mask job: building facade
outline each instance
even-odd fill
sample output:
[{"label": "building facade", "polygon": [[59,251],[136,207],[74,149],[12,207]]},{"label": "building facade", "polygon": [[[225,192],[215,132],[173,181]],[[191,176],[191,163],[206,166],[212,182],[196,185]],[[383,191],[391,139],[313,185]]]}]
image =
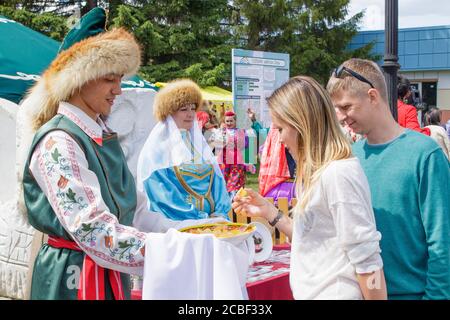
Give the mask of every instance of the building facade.
[{"label": "building facade", "polygon": [[[450,26],[437,26],[435,27],[430,27],[399,29],[398,40],[398,50],[400,69],[400,73],[408,78],[412,84],[421,94],[422,100],[428,107],[435,106],[443,111],[443,122],[450,118]],[[374,42],[373,53],[380,56],[379,65],[383,65],[383,60],[385,41],[384,29],[378,31],[363,31],[358,33],[352,40],[350,44],[350,49],[355,49],[369,43]]]}]

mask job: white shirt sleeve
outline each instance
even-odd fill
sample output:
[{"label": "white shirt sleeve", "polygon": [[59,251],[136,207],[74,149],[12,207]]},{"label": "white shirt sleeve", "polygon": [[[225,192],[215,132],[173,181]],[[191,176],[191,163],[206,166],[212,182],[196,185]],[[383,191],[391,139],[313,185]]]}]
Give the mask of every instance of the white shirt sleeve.
[{"label": "white shirt sleeve", "polygon": [[84,153],[78,144],[65,132],[59,130],[48,133],[35,148],[30,163],[30,169],[39,186],[45,194],[59,221],[64,228],[81,249],[93,259],[100,266],[126,273],[142,275],[144,260],[144,249],[146,234],[133,227],[121,225],[116,216],[111,213],[102,198],[99,184],[96,174],[88,169],[88,163]]},{"label": "white shirt sleeve", "polygon": [[145,194],[141,191],[137,190],[137,204],[133,222],[133,226],[140,230],[144,232],[165,232],[171,228],[177,228],[178,222],[169,219],[160,213],[154,212],[148,210],[148,200]]},{"label": "white shirt sleeve", "polygon": [[381,238],[381,233],[376,230],[376,225],[373,210],[371,203],[371,195],[367,179],[358,162],[349,160],[343,162],[327,171],[322,180],[322,186],[325,191],[329,208],[333,218],[339,243],[347,255],[350,261],[355,267],[357,273],[369,273],[381,269],[383,265],[380,252],[379,242]]}]

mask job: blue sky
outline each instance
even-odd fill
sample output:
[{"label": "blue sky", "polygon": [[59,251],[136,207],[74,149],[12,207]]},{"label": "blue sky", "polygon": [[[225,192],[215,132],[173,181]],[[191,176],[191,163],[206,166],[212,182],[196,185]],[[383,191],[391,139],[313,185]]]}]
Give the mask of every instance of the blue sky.
[{"label": "blue sky", "polygon": [[[446,25],[450,25],[450,0],[399,0],[399,28],[406,28],[432,26]],[[385,12],[384,8],[385,0],[351,0],[349,8],[349,16],[353,15],[365,9],[367,10],[360,26],[360,30],[377,30],[384,29],[384,18]]]}]

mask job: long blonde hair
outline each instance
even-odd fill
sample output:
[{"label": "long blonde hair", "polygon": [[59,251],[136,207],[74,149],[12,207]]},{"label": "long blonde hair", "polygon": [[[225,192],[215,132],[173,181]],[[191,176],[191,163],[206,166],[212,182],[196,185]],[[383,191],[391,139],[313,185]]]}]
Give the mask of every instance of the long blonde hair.
[{"label": "long blonde hair", "polygon": [[350,145],[343,133],[338,122],[331,99],[323,87],[312,78],[304,76],[298,76],[292,78],[274,92],[268,99],[269,108],[272,114],[283,123],[289,125],[297,131],[297,154],[292,156],[296,157],[297,166],[296,189],[297,196],[301,196],[301,200],[294,209],[294,213],[303,212],[310,198],[313,187],[318,180],[323,170],[331,161],[350,158],[352,154]]}]

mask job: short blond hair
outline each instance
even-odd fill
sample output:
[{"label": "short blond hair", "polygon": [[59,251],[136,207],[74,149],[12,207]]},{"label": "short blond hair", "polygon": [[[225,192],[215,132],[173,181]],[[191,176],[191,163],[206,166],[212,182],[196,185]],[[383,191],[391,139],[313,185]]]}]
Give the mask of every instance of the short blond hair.
[{"label": "short blond hair", "polygon": [[[382,99],[387,103],[388,103],[387,87],[384,75],[379,66],[374,62],[369,60],[353,58],[344,62],[342,65],[361,75],[372,83],[375,89],[379,92]],[[327,90],[332,97],[343,91],[347,91],[355,95],[360,95],[368,91],[368,84],[344,72],[344,77],[338,79],[334,73],[333,73],[328,82],[327,86]]]},{"label": "short blond hair", "polygon": [[193,81],[189,79],[178,79],[168,83],[156,94],[153,109],[153,113],[157,121],[165,121],[168,116],[171,115],[187,104],[196,104],[196,111],[198,111],[202,104],[202,95],[200,87]]}]

